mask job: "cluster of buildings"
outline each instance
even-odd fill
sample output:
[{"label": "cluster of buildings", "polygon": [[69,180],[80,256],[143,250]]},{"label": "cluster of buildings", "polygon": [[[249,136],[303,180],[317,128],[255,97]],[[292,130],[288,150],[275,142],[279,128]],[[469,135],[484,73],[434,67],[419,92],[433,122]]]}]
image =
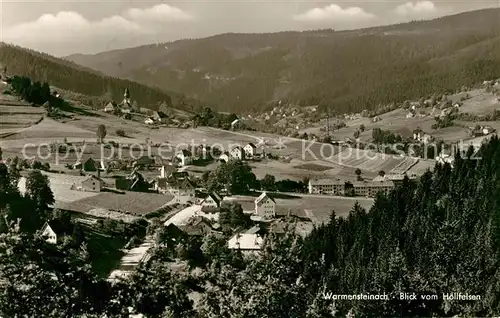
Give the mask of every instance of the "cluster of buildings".
[{"label": "cluster of buildings", "polygon": [[124,98],[122,102],[118,104],[113,101],[111,101],[103,108],[104,112],[112,113],[116,113],[118,112],[124,114],[130,114],[132,111],[132,106],[130,98],[130,93],[128,89],[129,88],[126,88],[124,94]]}]

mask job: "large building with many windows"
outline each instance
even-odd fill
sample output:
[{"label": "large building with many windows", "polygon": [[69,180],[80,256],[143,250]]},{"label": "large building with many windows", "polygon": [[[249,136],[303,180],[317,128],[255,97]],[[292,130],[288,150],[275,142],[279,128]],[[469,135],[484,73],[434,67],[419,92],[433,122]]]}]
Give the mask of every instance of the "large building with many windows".
[{"label": "large building with many windows", "polygon": [[348,182],[337,179],[311,179],[308,186],[310,195],[311,194],[338,195],[354,196],[375,197],[378,192],[382,192],[388,194],[395,186],[394,181],[389,180],[379,181],[362,181]]}]

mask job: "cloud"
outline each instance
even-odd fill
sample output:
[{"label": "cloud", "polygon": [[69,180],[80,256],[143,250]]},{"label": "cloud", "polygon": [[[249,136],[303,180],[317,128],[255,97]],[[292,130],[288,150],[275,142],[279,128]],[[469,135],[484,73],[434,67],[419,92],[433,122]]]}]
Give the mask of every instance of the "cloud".
[{"label": "cloud", "polygon": [[[77,12],[69,11],[62,11],[55,14],[45,14],[33,21],[17,24],[3,29],[2,41],[8,42],[60,55],[76,52],[89,52],[90,42],[95,50],[108,49],[118,43],[124,44],[128,40],[144,39],[151,42],[156,36],[165,32],[165,24],[194,20],[193,16],[181,9],[164,4],[142,9],[132,8],[119,15],[115,15],[96,20],[87,19]],[[64,47],[65,51],[59,50],[56,46]]]},{"label": "cloud", "polygon": [[174,21],[189,21],[194,19],[194,17],[186,12],[176,7],[170,6],[166,4],[160,4],[146,9],[142,9],[132,8],[127,11],[127,16],[134,20],[139,21],[163,21],[167,20]]},{"label": "cloud", "polygon": [[345,24],[355,24],[358,22],[365,22],[372,19],[376,17],[374,14],[366,12],[363,8],[357,7],[351,7],[343,8],[335,4],[331,4],[322,8],[314,8],[307,11],[301,14],[295,15],[294,18],[296,21],[309,22],[329,22],[336,23],[340,25]]},{"label": "cloud", "polygon": [[434,18],[442,14],[444,12],[435,5],[432,1],[426,1],[409,2],[402,4],[398,6],[394,9],[394,13],[400,18],[409,19],[427,19]]}]

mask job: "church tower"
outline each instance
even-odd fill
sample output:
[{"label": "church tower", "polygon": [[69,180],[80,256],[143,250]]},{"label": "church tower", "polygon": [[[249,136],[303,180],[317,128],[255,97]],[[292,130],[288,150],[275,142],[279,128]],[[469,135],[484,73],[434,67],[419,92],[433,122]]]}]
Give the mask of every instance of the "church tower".
[{"label": "church tower", "polygon": [[130,89],[126,88],[124,94],[124,99],[123,104],[126,105],[130,105],[130,95],[129,90]]}]

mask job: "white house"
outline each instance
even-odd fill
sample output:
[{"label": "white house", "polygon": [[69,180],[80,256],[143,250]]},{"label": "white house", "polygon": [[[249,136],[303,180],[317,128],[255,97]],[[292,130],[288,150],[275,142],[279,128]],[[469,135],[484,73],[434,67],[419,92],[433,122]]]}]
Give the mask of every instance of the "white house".
[{"label": "white house", "polygon": [[276,205],[275,200],[268,196],[266,192],[263,192],[255,201],[255,214],[265,219],[270,219],[275,217],[276,215]]},{"label": "white house", "polygon": [[109,113],[114,112],[116,108],[116,104],[113,102],[109,102],[104,108],[104,112],[108,112]]},{"label": "white house", "polygon": [[256,155],[256,145],[252,143],[248,143],[244,148],[245,155],[249,157],[252,157]]},{"label": "white house", "polygon": [[230,157],[228,153],[223,153],[223,154],[219,156],[219,160],[222,161],[226,162],[227,163],[230,159]]},{"label": "white house", "polygon": [[200,203],[202,207],[211,208],[219,208],[221,203],[222,199],[216,192],[210,194],[205,198]]},{"label": "white house", "polygon": [[148,125],[150,125],[154,124],[154,120],[150,117],[149,117],[145,119],[144,123]]},{"label": "white house", "polygon": [[230,152],[230,156],[231,154],[232,159],[239,160],[243,160],[245,157],[245,152],[242,147],[236,146]]},{"label": "white house", "polygon": [[239,119],[236,119],[232,121],[231,124],[231,128],[233,128],[233,129],[237,127],[240,121]]},{"label": "white house", "polygon": [[250,251],[249,252],[261,250],[263,246],[264,240],[259,234],[242,233],[238,233],[232,237],[228,242],[228,248],[234,250]]},{"label": "white house", "polygon": [[64,236],[71,235],[71,229],[67,226],[64,225],[62,221],[56,220],[52,220],[45,223],[41,230],[41,237],[45,239],[47,243],[53,244],[57,244]]},{"label": "white house", "polygon": [[93,175],[81,182],[81,189],[84,191],[96,192],[100,192],[104,186],[104,184],[103,180]]},{"label": "white house", "polygon": [[175,157],[180,160],[180,164],[181,166],[185,166],[191,164],[193,160],[192,154],[189,150],[185,149],[183,149],[178,152]]}]

